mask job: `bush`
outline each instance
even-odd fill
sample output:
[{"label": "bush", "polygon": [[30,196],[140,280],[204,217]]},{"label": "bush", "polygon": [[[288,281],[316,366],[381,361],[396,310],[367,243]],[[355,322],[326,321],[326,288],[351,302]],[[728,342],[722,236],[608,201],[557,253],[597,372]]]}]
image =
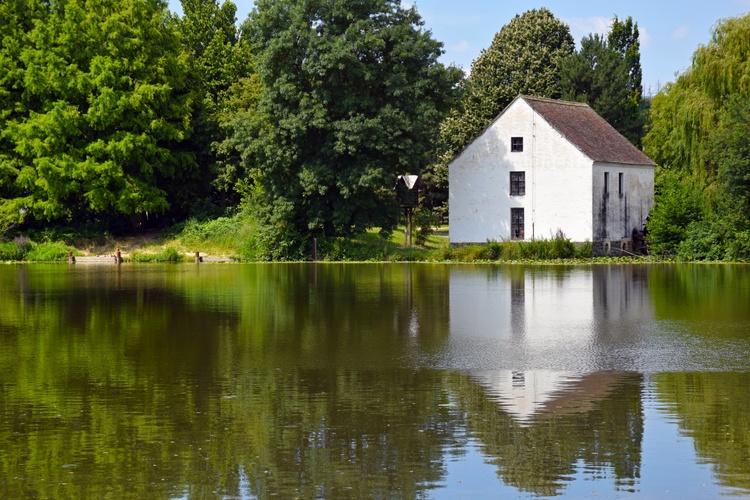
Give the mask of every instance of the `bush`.
[{"label": "bush", "polygon": [[66,261],[68,257],[68,252],[74,250],[62,243],[48,242],[39,244],[35,244],[31,250],[26,255],[26,260],[30,261],[45,262]]},{"label": "bush", "polygon": [[740,261],[745,262],[750,261],[750,231],[743,231],[736,234],[734,239],[727,244],[726,259],[732,261]]},{"label": "bush", "polygon": [[0,260],[5,261],[20,261],[24,259],[31,246],[30,240],[28,238],[20,237],[22,239],[17,238],[13,241],[4,243],[0,243]]},{"label": "bush", "polygon": [[416,246],[424,246],[429,235],[432,234],[433,230],[440,225],[440,218],[427,208],[419,208],[414,215],[414,224],[418,227],[415,239]]},{"label": "bush", "polygon": [[33,242],[30,238],[23,236],[18,236],[13,241],[0,243],[0,261],[30,261],[45,262],[62,261],[67,260],[68,252],[73,249],[62,243],[56,242],[46,242],[38,244]]},{"label": "bush", "polygon": [[657,193],[655,199],[655,204],[651,211],[647,222],[648,240],[652,252],[659,255],[671,255],[677,253],[680,244],[688,238],[688,227],[692,222],[703,220],[707,211],[704,200],[703,192],[699,182],[689,177],[683,179],[676,173],[662,170],[657,177]]},{"label": "bush", "polygon": [[593,243],[589,240],[587,240],[577,248],[575,252],[575,257],[580,259],[591,258],[593,255]]},{"label": "bush", "polygon": [[167,247],[161,251],[156,254],[155,259],[156,262],[171,262],[175,263],[184,261],[185,256],[181,254],[173,247]]}]

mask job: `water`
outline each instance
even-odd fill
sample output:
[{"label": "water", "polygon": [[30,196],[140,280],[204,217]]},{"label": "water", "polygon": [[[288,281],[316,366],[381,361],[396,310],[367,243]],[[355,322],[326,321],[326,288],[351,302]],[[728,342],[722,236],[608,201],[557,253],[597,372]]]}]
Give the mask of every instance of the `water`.
[{"label": "water", "polygon": [[376,264],[120,265],[75,265],[0,265],[0,498],[472,498],[477,497],[666,498],[749,497],[750,489],[750,267],[728,265],[677,265],[573,267]]}]

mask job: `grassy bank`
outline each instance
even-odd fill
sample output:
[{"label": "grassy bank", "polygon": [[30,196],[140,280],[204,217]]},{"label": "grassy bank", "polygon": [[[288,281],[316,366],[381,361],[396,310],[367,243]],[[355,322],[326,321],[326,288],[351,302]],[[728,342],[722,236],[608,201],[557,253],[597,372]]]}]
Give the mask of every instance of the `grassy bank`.
[{"label": "grassy bank", "polygon": [[[127,262],[173,262],[190,261],[196,251],[202,255],[249,262],[258,261],[259,253],[254,235],[256,230],[253,218],[241,214],[233,217],[222,217],[201,221],[192,219],[175,225],[165,230],[140,232],[125,236],[113,236],[105,233],[87,234],[58,228],[28,235],[17,235],[11,241],[0,242],[0,261],[65,261],[70,250],[77,256],[112,255],[119,249]],[[648,257],[591,258],[591,244],[577,246],[561,234],[549,240],[505,241],[455,247],[449,245],[447,227],[442,226],[432,233],[420,235],[418,246],[404,246],[403,226],[384,239],[375,229],[352,239],[336,238],[318,240],[318,259],[322,261],[373,262],[515,262],[576,263],[609,262],[646,262]]]}]

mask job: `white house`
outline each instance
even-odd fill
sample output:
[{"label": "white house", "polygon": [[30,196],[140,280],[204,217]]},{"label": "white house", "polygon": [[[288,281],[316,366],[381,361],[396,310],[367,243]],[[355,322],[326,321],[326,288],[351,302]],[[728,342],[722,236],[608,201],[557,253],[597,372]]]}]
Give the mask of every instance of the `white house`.
[{"label": "white house", "polygon": [[520,95],[449,164],[449,238],[452,244],[475,243],[513,239],[550,239],[560,230],[574,242],[592,241],[596,254],[620,253],[621,249],[630,250],[634,231],[642,231],[654,198],[654,162],[628,141],[586,104]]}]

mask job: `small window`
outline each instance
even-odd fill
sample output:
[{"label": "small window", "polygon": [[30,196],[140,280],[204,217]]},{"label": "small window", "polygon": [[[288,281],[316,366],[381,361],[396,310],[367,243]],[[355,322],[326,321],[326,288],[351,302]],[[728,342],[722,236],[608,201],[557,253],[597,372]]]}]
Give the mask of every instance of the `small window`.
[{"label": "small window", "polygon": [[523,137],[512,137],[511,140],[511,152],[523,152]]},{"label": "small window", "polygon": [[520,240],[524,239],[524,208],[511,208],[511,239]]},{"label": "small window", "polygon": [[510,172],[510,195],[518,196],[525,195],[525,172]]},{"label": "small window", "polygon": [[623,195],[624,193],[624,173],[619,173],[618,176],[618,185],[619,195]]},{"label": "small window", "polygon": [[609,174],[610,173],[606,172],[604,174],[604,193],[605,195],[609,193]]}]

